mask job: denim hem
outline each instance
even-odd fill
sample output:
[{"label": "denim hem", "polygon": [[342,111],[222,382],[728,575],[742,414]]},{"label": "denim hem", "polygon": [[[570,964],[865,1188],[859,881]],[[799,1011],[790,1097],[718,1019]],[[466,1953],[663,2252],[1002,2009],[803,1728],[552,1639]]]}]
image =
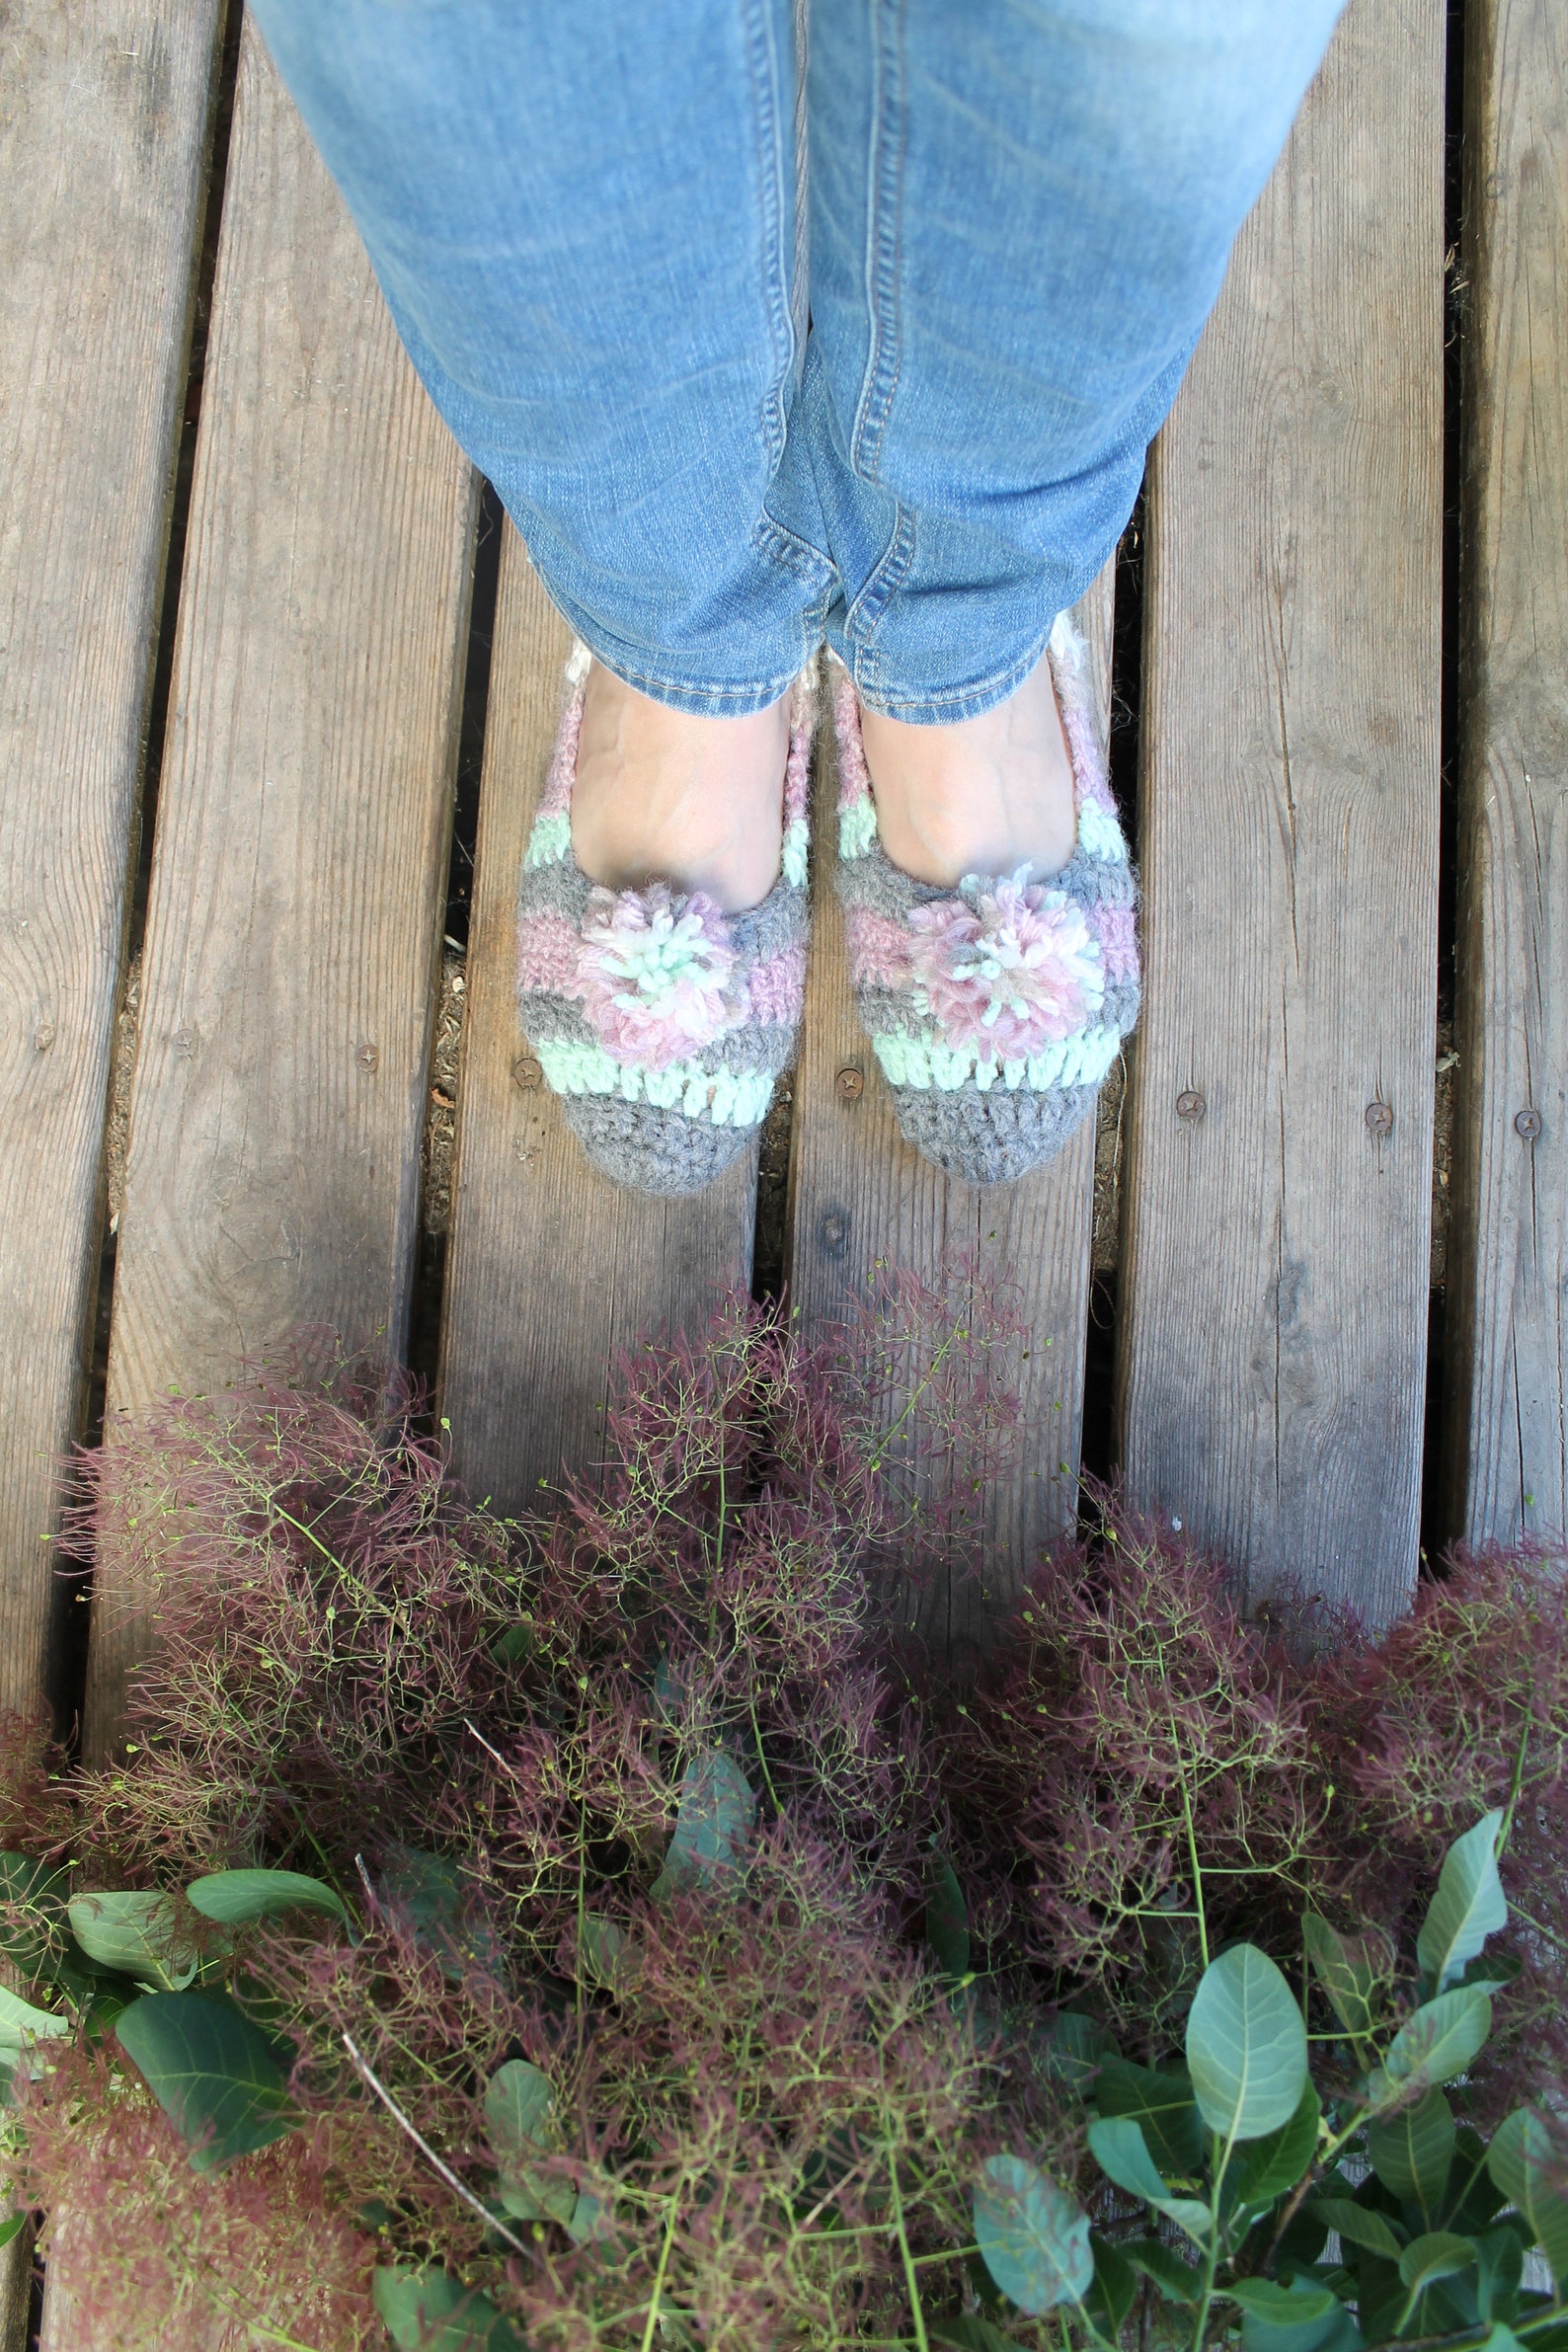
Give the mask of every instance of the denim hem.
[{"label": "denim hem", "polygon": [[809,615],[803,613],[796,654],[785,668],[764,677],[720,683],[711,680],[653,673],[638,665],[648,657],[642,649],[633,649],[606,634],[600,626],[547,580],[544,585],[552,601],[597,662],[626,683],[660,703],[697,716],[742,717],[766,709],[788,693],[821,643],[821,629],[811,630]]},{"label": "denim hem", "polygon": [[1055,615],[1022,655],[1001,669],[960,686],[935,689],[890,688],[882,679],[876,657],[850,644],[831,648],[850,669],[860,701],[873,710],[913,725],[943,725],[981,715],[1006,699],[1034,669],[1045,654],[1055,622]]}]

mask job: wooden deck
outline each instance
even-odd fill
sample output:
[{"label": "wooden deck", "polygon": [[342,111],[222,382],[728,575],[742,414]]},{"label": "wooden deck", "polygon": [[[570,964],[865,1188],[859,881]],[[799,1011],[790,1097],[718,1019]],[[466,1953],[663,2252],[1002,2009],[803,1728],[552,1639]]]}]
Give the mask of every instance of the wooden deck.
[{"label": "wooden deck", "polygon": [[[1123,628],[1121,691],[1137,697],[1147,1012],[1128,1058],[1114,1277],[1094,1277],[1095,1136],[1007,1193],[951,1185],[904,1147],[853,1017],[821,826],[807,1035],[793,1089],[784,1261],[803,1315],[830,1314],[878,1258],[931,1270],[953,1244],[980,1247],[1023,1285],[1032,1321],[1026,1463],[993,1507],[991,1574],[948,1601],[948,1638],[973,1641],[1028,1553],[1073,1519],[1090,1354],[1113,1439],[1130,1490],[1243,1564],[1258,1595],[1285,1573],[1388,1616],[1416,1578],[1423,1524],[1446,1540],[1561,1531],[1568,1510],[1568,30],[1560,0],[1472,0],[1450,27],[1441,0],[1353,0],[1152,459],[1141,528],[1141,650]],[[565,636],[509,525],[501,551],[463,986],[454,1163],[438,1302],[421,1197],[470,633],[479,487],[412,377],[354,234],[253,33],[218,0],[19,0],[0,33],[0,1701],[84,1705],[80,1612],[50,1569],[59,1454],[88,1425],[226,1372],[300,1320],[398,1355],[438,1306],[438,1389],[460,1474],[505,1506],[594,1451],[609,1361],[642,1326],[694,1317],[752,1269],[755,1164],[693,1203],[636,1203],[593,1175],[526,1067],[513,1017],[511,901],[553,723]],[[125,1669],[146,1637],[101,1577],[84,1696],[88,1748],[111,1746]],[[1440,1001],[1456,1025],[1449,1245],[1432,1314],[1434,1072]],[[1462,55],[1463,235],[1444,214],[1448,84]],[[118,1039],[129,1117],[110,1231],[106,1153]],[[1110,708],[1113,582],[1085,601]],[[77,2352],[65,2281],[54,2280],[43,2340]],[[20,2249],[9,2271],[10,2348],[26,2320]],[[189,366],[198,291],[203,367]]]}]

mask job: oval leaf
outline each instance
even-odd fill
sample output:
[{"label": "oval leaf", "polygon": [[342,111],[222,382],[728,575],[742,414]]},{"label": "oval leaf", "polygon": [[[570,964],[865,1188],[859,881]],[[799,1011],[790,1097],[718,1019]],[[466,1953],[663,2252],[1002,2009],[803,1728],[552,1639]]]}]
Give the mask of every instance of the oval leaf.
[{"label": "oval leaf", "polygon": [[9,2075],[25,2065],[31,2077],[39,2072],[28,2054],[38,2042],[67,2034],[72,2027],[69,2016],[38,2008],[0,1985],[0,2060]]},{"label": "oval leaf", "polygon": [[632,1940],[618,1924],[597,1915],[585,1912],[578,1930],[578,1955],[580,1971],[588,1983],[622,1999],[637,1975],[637,1952]]},{"label": "oval leaf", "polygon": [[1417,1953],[1426,1987],[1435,1995],[1446,1991],[1481,1951],[1487,1936],[1507,1926],[1508,1908],[1498,1871],[1495,1849],[1504,1815],[1501,1809],[1490,1812],[1450,1846],[1442,1865],[1438,1889],[1417,1939]]},{"label": "oval leaf", "polygon": [[1397,2264],[1402,2251],[1401,2241],[1388,2218],[1383,2214],[1347,2198],[1328,2197],[1313,2200],[1311,2210],[1326,2227],[1338,2234],[1342,2241]]},{"label": "oval leaf", "polygon": [[1478,1986],[1451,1989],[1416,2010],[1399,2031],[1389,2049],[1379,2078],[1375,2075],[1371,2087],[1374,2103],[1380,2104],[1416,2086],[1440,2083],[1460,2073],[1478,2053],[1491,2031],[1490,1996]]},{"label": "oval leaf", "polygon": [[1086,2095],[1104,2059],[1118,2055],[1115,2039],[1095,2019],[1072,2009],[1060,2009],[1037,2036],[1033,2045],[1047,2078],[1076,2093]]},{"label": "oval leaf", "polygon": [[925,1937],[945,1980],[953,1987],[963,1983],[970,1975],[970,1938],[964,1894],[949,1859],[939,1852],[932,1855],[928,1867],[928,1898],[925,1917]]},{"label": "oval leaf", "polygon": [[498,2164],[501,2199],[507,2213],[518,2219],[570,2221],[578,2198],[575,2184],[536,2169],[539,2157],[551,2155],[559,2145],[551,2086],[547,2077],[528,2061],[515,2060],[505,2063],[489,2080],[484,2101],[487,2129]]},{"label": "oval leaf", "polygon": [[372,2300],[397,2352],[524,2352],[524,2339],[490,2300],[477,2290],[467,2289],[441,2269],[377,2268],[372,2280]]},{"label": "oval leaf", "polygon": [[1190,2307],[1197,2305],[1203,2292],[1203,2271],[1182,2258],[1170,2245],[1155,2237],[1142,2237],[1120,2243],[1119,2252],[1135,2270],[1147,2277],[1173,2302]]},{"label": "oval leaf", "polygon": [[1568,2198],[1551,2182],[1562,2175],[1561,2155],[1542,2115],[1532,2108],[1517,2110],[1499,2127],[1488,2149],[1487,2166],[1495,2186],[1529,2226],[1556,2281],[1568,2281]]},{"label": "oval leaf", "polygon": [[1137,2121],[1150,2154],[1165,2176],[1191,2178],[1201,2173],[1204,2157],[1203,2123],[1186,2070],[1166,2074],[1108,2055],[1101,2064],[1093,2094],[1100,2116],[1131,2115]]},{"label": "oval leaf", "polygon": [[1107,2175],[1130,2194],[1146,2202],[1200,2242],[1207,2243],[1214,2227],[1214,2215],[1209,2205],[1198,2199],[1172,2195],[1154,2163],[1138,2122],[1131,2116],[1099,2117],[1089,2124],[1088,2139],[1091,2152]]},{"label": "oval leaf", "polygon": [[327,1884],[312,1876],[280,1869],[254,1868],[229,1870],[206,1875],[192,1882],[186,1889],[187,1899],[203,1918],[224,1924],[234,1924],[295,1909],[327,1914],[348,1924],[352,1917],[342,1897]]},{"label": "oval leaf", "polygon": [[652,1891],[657,1898],[685,1887],[708,1887],[736,1870],[754,1818],[756,1798],[734,1759],[721,1750],[693,1759],[683,1774],[676,1822],[663,1870]]},{"label": "oval leaf", "polygon": [[1368,2126],[1368,2156],[1377,2179],[1402,2202],[1416,2204],[1428,2222],[1436,2217],[1448,2183],[1455,2143],[1455,2126],[1452,2112],[1442,2090],[1433,2087],[1422,2100],[1387,2117],[1373,2119]]},{"label": "oval leaf", "polygon": [[1227,2290],[1243,2308],[1242,2339],[1245,2352],[1359,2352],[1361,2336],[1353,2315],[1341,2306],[1331,2290],[1317,2282],[1297,2278],[1287,2287],[1266,2279],[1238,2280]]},{"label": "oval leaf", "polygon": [[1437,2232],[1418,2236],[1398,2256],[1401,2281],[1414,2294],[1443,2279],[1457,2276],[1477,2263],[1476,2248],[1470,2239],[1449,2233]]},{"label": "oval leaf", "polygon": [[1221,1954],[1206,1971],[1191,2006],[1186,2037],[1186,2057],[1195,2094],[1206,2124],[1222,2138],[1246,2141],[1281,2129],[1294,2118],[1307,2080],[1307,2049],[1304,2021],[1288,1982],[1273,1960],[1255,1947],[1243,1943]]},{"label": "oval leaf", "polygon": [[224,1998],[180,1992],[142,1997],[122,2011],[114,2027],[120,2044],[191,2150],[192,2167],[203,2172],[286,2135],[297,2119],[286,2089],[291,2053]]},{"label": "oval leaf", "polygon": [[1381,1972],[1373,1957],[1371,1939],[1343,1935],[1313,1912],[1302,1915],[1303,1941],[1312,1968],[1346,2033],[1359,2040],[1373,2031]]},{"label": "oval leaf", "polygon": [[198,1958],[191,1938],[179,1929],[174,1899],[160,1890],[98,1891],[72,1897],[67,1908],[76,1939],[90,1959],[166,1992],[180,1992],[194,1980]]},{"label": "oval leaf", "polygon": [[996,2287],[1023,2311],[1034,2316],[1065,2303],[1081,2302],[1095,2274],[1087,2214],[1047,2172],[1015,2156],[1000,2153],[985,2160],[984,2181],[974,2193],[974,2224],[977,2242]]},{"label": "oval leaf", "polygon": [[1292,2120],[1278,2131],[1239,2146],[1224,2178],[1226,2198],[1234,2207],[1267,2206],[1294,2185],[1308,2169],[1317,2149],[1321,2108],[1316,2088],[1308,2081]]}]

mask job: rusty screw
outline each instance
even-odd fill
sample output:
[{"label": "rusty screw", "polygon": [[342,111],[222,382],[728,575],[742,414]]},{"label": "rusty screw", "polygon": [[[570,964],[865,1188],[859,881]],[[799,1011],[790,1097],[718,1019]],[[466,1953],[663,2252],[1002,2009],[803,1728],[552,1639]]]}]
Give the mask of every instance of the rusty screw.
[{"label": "rusty screw", "polygon": [[838,1070],[835,1080],[836,1093],[845,1101],[855,1101],[861,1097],[864,1087],[864,1074],[858,1067],[847,1065]]},{"label": "rusty screw", "polygon": [[357,1067],[367,1074],[373,1072],[378,1067],[379,1056],[377,1047],[372,1043],[364,1043],[356,1050],[355,1060]]},{"label": "rusty screw", "polygon": [[1179,1119],[1191,1125],[1196,1125],[1204,1118],[1207,1106],[1205,1096],[1197,1089],[1187,1088],[1178,1094],[1175,1105],[1176,1113]]},{"label": "rusty screw", "polygon": [[531,1055],[522,1055],[513,1061],[511,1073],[516,1084],[524,1090],[535,1090],[541,1083],[543,1074],[541,1062]]},{"label": "rusty screw", "polygon": [[1540,1113],[1532,1106],[1528,1106],[1517,1115],[1515,1122],[1516,1129],[1520,1136],[1531,1142],[1539,1137],[1542,1127]]},{"label": "rusty screw", "polygon": [[1367,1128],[1372,1136],[1380,1139],[1386,1138],[1391,1133],[1395,1118],[1390,1106],[1379,1100],[1374,1100],[1367,1106],[1364,1116]]}]

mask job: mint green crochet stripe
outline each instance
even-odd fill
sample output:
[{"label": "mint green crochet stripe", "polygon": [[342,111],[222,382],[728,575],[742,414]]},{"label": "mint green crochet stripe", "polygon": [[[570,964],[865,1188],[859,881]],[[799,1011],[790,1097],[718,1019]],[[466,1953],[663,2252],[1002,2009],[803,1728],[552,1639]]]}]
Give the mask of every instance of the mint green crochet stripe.
[{"label": "mint green crochet stripe", "polygon": [[844,860],[854,860],[867,854],[878,836],[874,805],[870,796],[862,793],[859,798],[840,811],[838,823],[839,857]]},{"label": "mint green crochet stripe", "polygon": [[563,861],[568,854],[571,842],[571,822],[569,813],[563,813],[538,819],[531,831],[523,860],[525,869],[534,870],[546,865]]},{"label": "mint green crochet stripe", "polygon": [[773,1091],[774,1073],[770,1070],[738,1073],[705,1071],[693,1061],[679,1062],[658,1071],[619,1061],[601,1048],[575,1041],[541,1041],[534,1048],[548,1083],[558,1094],[611,1096],[679,1111],[692,1118],[708,1113],[714,1125],[741,1128],[758,1125],[766,1112]]},{"label": "mint green crochet stripe", "polygon": [[1099,1025],[1068,1039],[1055,1042],[1033,1057],[997,1062],[980,1060],[973,1048],[956,1048],[900,1035],[873,1036],[872,1043],[885,1075],[893,1085],[953,1092],[972,1081],[981,1093],[998,1084],[1010,1092],[1025,1086],[1037,1090],[1098,1084],[1113,1064],[1120,1045],[1120,1033],[1115,1023]]},{"label": "mint green crochet stripe", "polygon": [[798,818],[791,821],[785,831],[782,855],[782,866],[785,879],[794,889],[805,889],[807,876],[810,828],[807,819]]}]

